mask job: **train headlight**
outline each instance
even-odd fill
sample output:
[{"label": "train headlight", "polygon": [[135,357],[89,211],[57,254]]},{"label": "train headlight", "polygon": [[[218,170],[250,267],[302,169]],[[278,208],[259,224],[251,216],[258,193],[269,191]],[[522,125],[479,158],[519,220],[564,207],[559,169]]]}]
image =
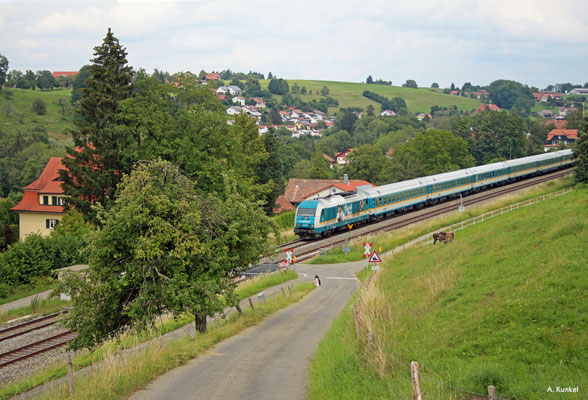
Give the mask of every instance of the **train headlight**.
[{"label": "train headlight", "polygon": [[310,224],[310,227],[314,227],[314,224]]}]

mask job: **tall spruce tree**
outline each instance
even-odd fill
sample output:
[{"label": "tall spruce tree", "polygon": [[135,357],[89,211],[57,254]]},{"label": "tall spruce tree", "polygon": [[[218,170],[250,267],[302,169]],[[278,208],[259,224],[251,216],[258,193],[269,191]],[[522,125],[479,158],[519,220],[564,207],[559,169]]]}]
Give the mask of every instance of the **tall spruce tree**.
[{"label": "tall spruce tree", "polygon": [[128,141],[117,127],[116,116],[119,109],[119,102],[129,97],[131,93],[133,73],[132,67],[127,65],[126,52],[109,28],[101,46],[96,47],[90,70],[90,76],[86,81],[87,87],[83,89],[74,128],[71,132],[73,138],[74,146],[67,149],[68,155],[63,161],[69,172],[62,171],[61,177],[64,181],[64,191],[70,198],[70,203],[83,213],[88,220],[98,224],[96,213],[90,206],[97,201],[106,209],[110,208],[116,196],[116,187],[124,173],[130,172],[131,167],[130,162],[123,163],[122,153]]},{"label": "tall spruce tree", "polygon": [[260,179],[260,183],[265,184],[271,181],[271,188],[265,197],[265,203],[263,206],[266,215],[271,216],[275,207],[276,201],[279,195],[283,192],[285,184],[282,166],[279,154],[279,142],[275,131],[272,127],[263,137],[263,141],[265,149],[269,156],[266,160],[258,166],[258,175]]},{"label": "tall spruce tree", "polygon": [[573,144],[574,157],[576,164],[576,168],[575,181],[579,183],[584,181],[584,183],[588,182],[588,118],[584,118],[579,126],[578,136],[578,140]]}]

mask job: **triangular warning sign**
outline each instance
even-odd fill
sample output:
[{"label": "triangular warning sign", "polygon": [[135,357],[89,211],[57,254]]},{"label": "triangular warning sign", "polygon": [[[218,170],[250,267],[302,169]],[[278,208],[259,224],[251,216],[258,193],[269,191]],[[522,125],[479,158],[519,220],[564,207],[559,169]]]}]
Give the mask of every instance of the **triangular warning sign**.
[{"label": "triangular warning sign", "polygon": [[380,257],[376,251],[374,251],[371,255],[368,261],[369,262],[371,263],[382,262],[381,258]]}]

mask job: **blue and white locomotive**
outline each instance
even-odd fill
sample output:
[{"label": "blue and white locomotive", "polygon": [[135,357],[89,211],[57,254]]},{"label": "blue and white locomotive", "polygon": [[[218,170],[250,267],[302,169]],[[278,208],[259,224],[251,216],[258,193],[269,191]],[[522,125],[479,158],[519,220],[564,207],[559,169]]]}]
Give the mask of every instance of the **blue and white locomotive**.
[{"label": "blue and white locomotive", "polygon": [[448,197],[454,197],[462,193],[468,193],[490,186],[573,165],[572,150],[563,150],[501,162],[389,184],[355,192],[339,194],[313,200],[307,200],[300,203],[296,212],[294,233],[304,238],[312,238],[328,235],[348,224],[360,224],[375,221],[409,209],[418,208],[435,203]]}]

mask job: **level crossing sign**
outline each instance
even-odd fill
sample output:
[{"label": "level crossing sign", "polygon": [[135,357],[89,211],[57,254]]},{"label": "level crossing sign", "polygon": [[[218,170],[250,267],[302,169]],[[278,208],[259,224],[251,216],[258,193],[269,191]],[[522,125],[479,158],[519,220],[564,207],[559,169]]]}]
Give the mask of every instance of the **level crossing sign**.
[{"label": "level crossing sign", "polygon": [[369,259],[368,263],[373,263],[382,262],[382,261],[380,257],[376,251],[374,251],[371,255]]}]

